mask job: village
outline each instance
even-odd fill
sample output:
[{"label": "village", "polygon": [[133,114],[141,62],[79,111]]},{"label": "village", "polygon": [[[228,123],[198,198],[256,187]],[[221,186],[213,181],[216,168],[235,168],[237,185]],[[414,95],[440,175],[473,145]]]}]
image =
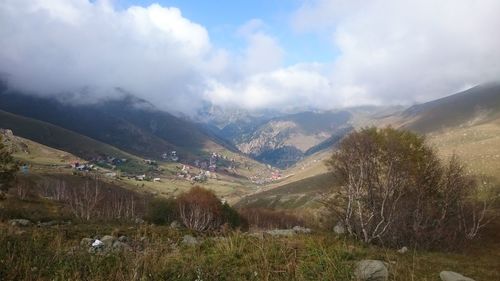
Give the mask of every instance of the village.
[{"label": "village", "polygon": [[[126,164],[132,161],[126,158],[119,158],[111,156],[102,156],[92,159],[88,162],[74,162],[70,166],[74,173],[99,172],[108,178],[123,178],[132,179],[139,182],[143,181],[156,182],[161,182],[163,178],[182,180],[188,181],[194,183],[203,183],[211,179],[218,180],[220,174],[233,175],[237,175],[237,171],[239,164],[234,158],[230,158],[217,152],[212,152],[209,157],[205,157],[189,161],[192,163],[181,163],[177,151],[171,151],[160,154],[161,161],[159,165],[157,160],[145,159],[141,160],[143,165],[147,166],[147,170],[133,171],[122,169]],[[268,165],[267,167],[270,172],[266,175],[261,174],[253,175],[248,178],[251,182],[257,185],[263,185],[282,179],[281,171]],[[162,163],[178,163],[172,176],[166,176],[163,169],[160,164]]]}]

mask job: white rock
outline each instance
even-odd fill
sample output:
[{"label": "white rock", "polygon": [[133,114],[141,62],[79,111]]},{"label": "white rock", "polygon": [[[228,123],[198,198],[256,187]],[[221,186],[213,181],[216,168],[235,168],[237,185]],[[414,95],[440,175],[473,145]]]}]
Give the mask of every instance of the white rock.
[{"label": "white rock", "polygon": [[468,277],[466,277],[458,273],[451,271],[444,271],[440,272],[440,277],[442,281],[474,281],[474,280]]},{"label": "white rock", "polygon": [[92,244],[91,246],[96,248],[101,247],[105,244],[101,241],[102,240],[96,239]]},{"label": "white rock", "polygon": [[354,273],[356,277],[356,280],[363,281],[387,281],[389,273],[387,268],[383,261],[376,260],[363,260],[358,262]]},{"label": "white rock", "polygon": [[292,228],[296,233],[309,234],[313,231],[309,228],[307,228],[299,226],[295,226]]},{"label": "white rock", "polygon": [[334,227],[333,229],[334,233],[339,234],[337,235],[341,235],[345,233],[345,228],[342,222],[338,222]]},{"label": "white rock", "polygon": [[396,252],[403,254],[407,252],[408,250],[409,249],[405,246],[403,247]]}]

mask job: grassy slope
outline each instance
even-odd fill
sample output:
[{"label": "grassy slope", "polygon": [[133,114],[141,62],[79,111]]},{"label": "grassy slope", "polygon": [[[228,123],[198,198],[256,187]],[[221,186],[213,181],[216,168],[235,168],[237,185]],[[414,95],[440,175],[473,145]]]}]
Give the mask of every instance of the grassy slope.
[{"label": "grassy slope", "polygon": [[87,159],[98,156],[103,154],[118,157],[130,158],[131,155],[106,144],[82,135],[48,123],[10,113],[0,110],[0,128],[11,129],[15,135],[38,142],[47,146],[69,152],[79,157]]},{"label": "grassy slope", "polygon": [[[435,147],[440,156],[445,160],[455,152],[467,166],[472,174],[486,176],[499,183],[500,180],[500,84],[488,84],[476,87],[469,90],[434,101],[411,107],[401,113],[392,114],[374,119],[370,123],[364,122],[353,126],[358,127],[362,124],[399,127],[427,134],[429,144]],[[288,188],[295,188],[295,184],[314,183],[322,183],[316,180],[317,175],[327,172],[326,167],[323,160],[328,158],[330,151],[323,151],[307,158],[290,169],[284,172],[288,177],[281,181],[265,187],[261,195],[251,195],[255,198],[260,197],[259,201],[278,207],[282,206],[270,198],[265,199],[268,190],[275,189],[284,196],[288,193]],[[305,194],[308,188],[304,188]]]},{"label": "grassy slope", "polygon": [[317,201],[326,190],[332,187],[334,180],[330,174],[326,173],[317,175],[300,180],[295,181],[265,190],[260,191],[245,197],[236,204],[237,207],[259,207],[285,209],[293,209],[316,208],[320,206],[319,202]]},{"label": "grassy slope", "polygon": [[429,134],[428,139],[429,143],[434,146],[443,158],[447,158],[453,154],[458,155],[465,163],[472,174],[482,174],[494,178],[500,182],[500,118],[495,121],[474,126],[459,128],[455,128],[448,130]]},{"label": "grassy slope", "polygon": [[[365,246],[345,238],[337,238],[330,234],[317,233],[308,236],[256,238],[239,233],[229,233],[222,239],[205,238],[201,245],[191,246],[181,245],[182,238],[186,231],[171,229],[166,227],[107,224],[60,226],[48,228],[25,228],[22,234],[17,234],[19,229],[0,224],[0,276],[5,280],[202,280],[208,281],[217,280],[353,280],[353,271],[355,263],[362,259],[376,259],[385,261],[389,266],[389,281],[421,280],[425,281],[438,280],[439,272],[443,270],[451,270],[459,272],[476,280],[500,280],[500,249],[497,241],[487,247],[477,242],[459,253],[444,253],[419,251],[400,254],[393,250],[372,246]],[[101,255],[89,254],[85,247],[79,246],[83,237],[103,236],[111,233],[128,236],[133,249],[129,251]]]},{"label": "grassy slope", "polygon": [[403,117],[410,120],[404,127],[417,132],[424,133],[443,131],[456,127],[465,127],[485,123],[500,117],[500,84],[495,83],[477,86],[468,90],[440,99],[411,107],[402,113]]}]

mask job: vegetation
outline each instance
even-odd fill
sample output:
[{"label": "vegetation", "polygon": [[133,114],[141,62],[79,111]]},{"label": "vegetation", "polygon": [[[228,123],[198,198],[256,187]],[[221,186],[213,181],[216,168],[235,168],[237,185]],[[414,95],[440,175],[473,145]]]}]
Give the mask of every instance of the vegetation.
[{"label": "vegetation", "polygon": [[[447,254],[415,251],[403,255],[394,251],[374,246],[361,245],[349,239],[339,238],[326,234],[299,235],[285,238],[269,236],[258,238],[236,232],[232,232],[218,239],[206,238],[199,244],[191,246],[181,244],[184,232],[166,227],[150,226],[100,224],[77,224],[69,226],[56,226],[48,228],[24,228],[20,234],[18,229],[0,224],[0,280],[118,280],[202,280],[206,281],[235,280],[285,280],[289,281],[308,280],[351,280],[355,262],[361,259],[380,259],[390,264],[390,272],[389,281],[426,280],[436,280],[440,270],[448,269],[460,272],[477,280],[498,280],[500,273],[498,265],[499,252],[497,248],[486,248],[481,243],[460,254]],[[109,233],[118,233],[129,238],[130,250],[100,254],[89,253],[87,248],[79,245],[83,237],[101,236]]]},{"label": "vegetation", "polygon": [[351,236],[368,243],[379,243],[391,246],[411,245],[415,247],[428,248],[456,247],[465,241],[476,238],[478,233],[486,224],[486,205],[477,203],[478,184],[473,178],[466,174],[464,168],[457,158],[453,157],[446,163],[440,161],[433,150],[427,145],[423,137],[410,132],[388,128],[382,129],[368,128],[352,133],[341,142],[339,148],[333,155],[329,163],[332,171],[341,188],[325,202],[334,216],[342,222]]},{"label": "vegetation", "polygon": [[225,223],[224,219],[225,219],[223,212],[223,205],[214,193],[206,189],[199,187],[193,187],[192,189],[184,193],[177,199],[178,205],[179,217],[183,224],[185,226],[189,229],[202,232],[209,231],[213,231],[218,229]]},{"label": "vegetation", "polygon": [[176,200],[172,199],[156,198],[149,202],[145,219],[157,225],[166,225],[172,222],[178,218],[178,208]]},{"label": "vegetation", "polygon": [[[9,189],[14,181],[15,177],[15,173],[18,171],[18,167],[11,154],[11,153],[3,143],[1,134],[0,137],[0,192],[1,194]],[[0,195],[0,198],[4,196]]]},{"label": "vegetation", "polygon": [[290,212],[288,212],[281,210],[276,210],[265,208],[244,208],[239,211],[242,217],[252,226],[265,229],[289,229],[295,226],[300,226],[304,225],[304,221],[299,218]]}]

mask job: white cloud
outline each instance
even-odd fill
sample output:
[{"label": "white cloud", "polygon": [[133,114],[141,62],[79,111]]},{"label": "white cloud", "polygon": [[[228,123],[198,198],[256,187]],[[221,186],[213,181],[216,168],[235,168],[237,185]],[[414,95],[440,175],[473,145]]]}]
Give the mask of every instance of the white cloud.
[{"label": "white cloud", "polygon": [[221,83],[217,81],[211,81],[210,86],[204,94],[208,99],[218,104],[233,106],[241,106],[251,109],[260,109],[271,108],[283,110],[296,108],[313,107],[325,109],[335,107],[339,102],[332,93],[330,82],[323,73],[324,66],[317,64],[301,64],[266,72],[261,72],[246,77],[233,83]]},{"label": "white cloud", "polygon": [[300,32],[311,32],[331,38],[332,51],[339,54],[334,61],[318,63],[305,62],[290,66],[283,66],[287,50],[269,31],[264,21],[257,19],[250,20],[237,31],[234,39],[243,41],[246,45],[238,50],[225,50],[212,45],[207,28],[184,17],[179,9],[155,4],[147,7],[133,6],[124,10],[117,10],[110,0],[91,2],[87,0],[2,0],[0,5],[0,74],[7,74],[10,84],[18,88],[44,94],[85,91],[89,100],[115,95],[114,87],[119,87],[148,100],[163,109],[191,113],[204,99],[220,105],[239,106],[256,109],[268,108],[281,109],[300,107],[332,108],[341,106],[367,104],[407,103],[432,99],[464,88],[500,77],[500,40],[497,30],[500,25],[500,2],[495,0],[450,0],[434,1],[428,0],[410,1],[388,0],[322,0],[306,1],[293,16],[293,27]]},{"label": "white cloud", "polygon": [[116,10],[107,2],[92,3],[85,0],[68,1],[64,0],[12,0],[0,2],[0,72],[7,73],[9,83],[18,88],[40,93],[57,93],[87,89],[98,97],[112,95],[114,87],[120,87],[149,100],[163,108],[189,111],[201,97],[205,76],[221,68],[223,56],[211,46],[207,30],[201,25],[194,23],[183,17],[179,9],[162,7],[156,4],[146,7],[133,6],[123,11]]},{"label": "white cloud", "polygon": [[434,1],[428,0],[408,1],[390,0],[358,1],[328,0],[318,0],[305,3],[297,12],[293,19],[293,26],[300,32],[316,32],[329,34],[332,39],[332,49],[338,50],[339,55],[333,65],[331,80],[334,90],[340,97],[343,104],[370,103],[405,103],[433,99],[462,89],[467,85],[478,84],[498,79],[500,75],[500,39],[498,35],[500,2],[493,0],[476,1],[472,0],[452,0]]}]

